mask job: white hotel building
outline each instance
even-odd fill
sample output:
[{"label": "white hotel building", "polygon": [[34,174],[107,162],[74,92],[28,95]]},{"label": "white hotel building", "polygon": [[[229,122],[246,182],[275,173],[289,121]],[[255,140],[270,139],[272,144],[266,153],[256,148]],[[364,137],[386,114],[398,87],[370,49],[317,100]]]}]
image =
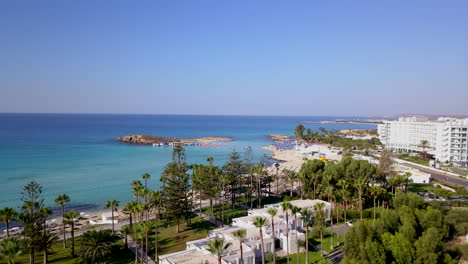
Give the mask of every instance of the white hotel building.
[{"label": "white hotel building", "polygon": [[[257,209],[249,210],[247,216],[234,218],[231,226],[227,226],[223,228],[212,230],[207,238],[187,242],[185,250],[164,255],[159,256],[159,263],[164,264],[194,264],[207,263],[211,264],[218,263],[217,257],[212,255],[207,249],[209,241],[216,237],[223,238],[232,244],[222,258],[221,264],[242,264],[241,260],[240,247],[238,240],[232,234],[232,232],[242,228],[246,229],[246,237],[242,242],[244,264],[252,264],[261,263],[261,242],[259,234],[259,229],[254,226],[253,223],[255,217],[265,217],[268,221],[268,225],[263,228],[263,236],[266,255],[267,254],[274,251],[283,251],[283,255],[289,246],[289,251],[292,255],[298,250],[296,236],[298,240],[304,240],[305,236],[302,216],[297,213],[297,226],[294,215],[289,211],[288,221],[286,221],[285,215],[279,203],[267,205],[261,209]],[[302,209],[306,208],[312,211],[313,218],[315,204],[323,203],[327,220],[331,217],[332,204],[321,200],[294,200],[289,203]],[[274,219],[274,226],[275,232],[273,233],[271,222],[271,217],[268,213],[268,208],[276,208],[278,212]]]},{"label": "white hotel building", "polygon": [[464,119],[448,118],[440,118],[436,120],[430,120],[426,117],[401,117],[397,120],[393,121],[383,121],[383,124],[378,125],[379,138],[386,148],[395,151],[418,152],[422,151],[420,144],[422,140],[427,140],[430,147],[426,150],[429,154],[433,154],[437,161],[451,163],[456,166],[468,166],[468,118]]}]

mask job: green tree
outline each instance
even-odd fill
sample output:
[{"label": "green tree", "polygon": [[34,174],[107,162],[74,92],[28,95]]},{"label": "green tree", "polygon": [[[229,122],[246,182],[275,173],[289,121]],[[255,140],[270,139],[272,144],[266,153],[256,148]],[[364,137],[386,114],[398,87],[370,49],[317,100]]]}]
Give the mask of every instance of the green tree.
[{"label": "green tree", "polygon": [[289,221],[288,216],[289,216],[288,212],[292,206],[290,202],[286,201],[282,203],[281,204],[281,208],[284,214],[285,214],[286,224],[286,242],[287,240],[286,247],[286,252],[287,264],[289,264],[289,226]]},{"label": "green tree", "polygon": [[265,264],[265,251],[263,237],[263,233],[262,228],[268,224],[268,220],[266,218],[262,217],[255,217],[253,221],[253,225],[258,228],[259,228],[259,231],[261,243],[261,250],[262,260],[262,264]]},{"label": "green tree", "polygon": [[35,264],[35,252],[39,244],[43,231],[44,226],[43,224],[47,216],[41,213],[42,208],[44,208],[44,201],[41,196],[42,194],[42,186],[34,181],[30,181],[26,186],[24,186],[21,199],[23,202],[21,209],[21,213],[19,218],[23,223],[23,230],[24,240],[29,248],[30,262],[31,264]]},{"label": "green tree", "polygon": [[[275,231],[274,218],[276,215],[278,211],[277,209],[271,207],[271,208],[268,209],[268,213],[271,217],[272,232],[273,240],[275,240]],[[276,262],[276,255],[275,251],[272,252],[273,258],[273,264],[277,263]]]},{"label": "green tree", "polygon": [[9,238],[5,238],[0,241],[0,256],[4,257],[7,261],[8,264],[14,264],[15,262],[15,257],[19,256],[24,253],[23,252],[24,245],[23,244],[19,239],[12,237],[7,237]]},{"label": "green tree", "polygon": [[225,174],[230,175],[231,179],[230,189],[231,197],[231,205],[234,206],[237,193],[239,192],[241,183],[241,179],[242,175],[246,174],[247,172],[246,168],[243,163],[240,154],[234,150],[231,154],[229,159],[227,163],[223,166],[222,170],[224,175]]},{"label": "green tree", "polygon": [[397,264],[402,264],[413,263],[414,259],[414,249],[412,246],[411,242],[406,239],[403,234],[397,233],[393,235],[389,233],[382,234],[382,240],[383,244],[387,250],[391,253]]},{"label": "green tree", "polygon": [[[145,244],[141,246],[143,250],[143,246],[144,246],[146,254],[147,257],[149,253],[149,234],[154,228],[154,222],[148,221],[143,223],[140,226],[143,237],[144,235],[145,240]],[[147,258],[145,261],[147,262]]]},{"label": "green tree", "polygon": [[152,191],[149,195],[149,200],[150,208],[153,208],[155,211],[154,225],[155,241],[155,258],[157,261],[158,257],[158,233],[157,229],[158,225],[158,217],[160,213],[161,204],[163,200],[162,199],[162,193],[158,191]]},{"label": "green tree", "polygon": [[[296,206],[291,206],[290,211],[291,209],[291,215],[294,216],[294,225],[295,229],[296,243],[297,244],[296,249],[297,257],[298,255],[299,257],[299,247],[297,243],[298,243],[298,224],[297,215],[301,212],[301,208],[300,208]],[[299,259],[298,256],[296,259],[296,263],[298,263]]]},{"label": "green tree", "polygon": [[276,170],[276,174],[275,178],[276,182],[276,194],[279,195],[279,175],[280,165],[279,163],[275,163],[274,165]]},{"label": "green tree", "polygon": [[218,257],[218,264],[221,264],[221,259],[227,249],[232,245],[230,242],[226,242],[224,238],[214,238],[208,242],[208,246],[207,250],[212,254]]},{"label": "green tree", "polygon": [[0,210],[0,221],[3,221],[5,224],[7,235],[7,237],[10,237],[9,230],[9,225],[18,215],[18,214],[14,209],[9,207],[6,207]]},{"label": "green tree", "polygon": [[312,223],[312,212],[308,209],[304,208],[300,211],[303,221],[303,225],[305,228],[305,252],[305,263],[309,264],[309,227]]},{"label": "green tree", "polygon": [[431,147],[429,141],[427,140],[421,140],[418,146],[418,147],[422,149],[422,154],[426,154],[426,149],[430,148]]},{"label": "green tree", "polygon": [[241,254],[240,264],[244,264],[243,253],[243,240],[245,239],[247,230],[242,228],[232,232],[232,236],[233,234],[239,241],[240,250]]},{"label": "green tree", "polygon": [[300,124],[296,126],[295,131],[295,137],[299,139],[303,139],[304,138],[304,134],[305,128],[302,124]]},{"label": "green tree", "polygon": [[124,243],[126,250],[128,247],[128,234],[129,236],[132,232],[132,227],[131,229],[130,225],[126,225],[122,227],[121,228],[121,232],[123,233],[124,237]]},{"label": "green tree", "polygon": [[382,187],[376,186],[371,186],[370,189],[370,193],[373,198],[373,218],[375,222],[376,216],[376,201],[377,197],[379,197],[382,193],[383,195],[384,189]]},{"label": "green tree", "polygon": [[291,185],[290,192],[290,197],[292,197],[292,193],[294,188],[294,183],[297,179],[298,177],[298,173],[292,170],[287,169],[283,169],[283,173],[286,177],[288,181],[289,181]]},{"label": "green tree", "polygon": [[177,169],[171,174],[164,178],[165,186],[163,186],[162,191],[165,198],[165,207],[168,220],[176,223],[178,234],[180,231],[180,223],[181,219],[188,219],[190,217],[191,211],[188,195],[189,195],[190,187],[189,176],[187,172],[188,166],[185,161],[185,155],[184,150],[180,145],[173,148],[173,166]]},{"label": "green tree", "polygon": [[364,177],[362,176],[354,180],[354,187],[357,189],[358,193],[358,198],[360,214],[360,218],[362,221],[363,217],[363,195],[364,191],[367,186],[367,177]]},{"label": "green tree", "polygon": [[111,208],[112,224],[112,234],[114,235],[115,232],[114,225],[115,222],[114,213],[119,205],[119,201],[115,200],[108,200],[106,204],[105,208]]},{"label": "green tree", "polygon": [[90,264],[99,263],[108,263],[108,258],[111,253],[112,245],[115,240],[115,238],[109,230],[103,230],[95,231],[97,230],[92,230],[82,234],[80,247],[78,251],[78,255],[82,263]]},{"label": "green tree", "polygon": [[312,191],[312,199],[316,199],[317,187],[322,180],[322,174],[325,167],[325,163],[320,160],[316,159],[314,160],[309,160],[304,163],[301,167],[299,174],[301,180],[301,184],[303,189],[303,193],[306,193]]},{"label": "green tree", "polygon": [[224,227],[224,210],[226,191],[226,187],[231,181],[231,176],[226,174],[222,174],[219,179],[222,186],[221,203],[222,211],[222,215],[221,219],[222,227]]},{"label": "green tree", "polygon": [[66,236],[64,219],[65,211],[65,205],[70,202],[70,198],[68,195],[64,194],[61,194],[54,200],[55,204],[56,204],[61,207],[62,213],[62,223],[63,241],[63,247],[66,248]]},{"label": "green tree", "polygon": [[55,243],[60,239],[56,235],[50,232],[46,231],[47,232],[44,232],[39,243],[39,248],[44,252],[43,255],[43,263],[46,264],[48,263],[48,259],[49,253],[52,248],[54,243]]},{"label": "green tree", "polygon": [[65,215],[64,220],[66,224],[70,225],[71,231],[71,254],[72,258],[75,258],[75,242],[74,229],[76,221],[78,220],[80,216],[79,213],[73,210],[69,210]]},{"label": "green tree", "polygon": [[321,247],[320,248],[321,256],[323,256],[323,231],[325,224],[326,219],[325,212],[325,204],[321,202],[314,205],[314,211],[316,220],[314,224],[319,228],[320,232]]}]

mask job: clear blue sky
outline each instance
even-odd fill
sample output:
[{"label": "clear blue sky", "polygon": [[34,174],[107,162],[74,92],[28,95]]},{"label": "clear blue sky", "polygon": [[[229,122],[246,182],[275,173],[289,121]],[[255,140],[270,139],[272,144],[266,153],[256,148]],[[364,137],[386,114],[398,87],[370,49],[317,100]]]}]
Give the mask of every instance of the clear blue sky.
[{"label": "clear blue sky", "polygon": [[270,0],[262,1],[176,0],[152,1],[84,1],[45,0],[35,1],[7,0],[0,2],[0,112],[132,113],[297,115],[380,115],[410,113],[468,114],[468,0],[379,1],[282,1]]}]

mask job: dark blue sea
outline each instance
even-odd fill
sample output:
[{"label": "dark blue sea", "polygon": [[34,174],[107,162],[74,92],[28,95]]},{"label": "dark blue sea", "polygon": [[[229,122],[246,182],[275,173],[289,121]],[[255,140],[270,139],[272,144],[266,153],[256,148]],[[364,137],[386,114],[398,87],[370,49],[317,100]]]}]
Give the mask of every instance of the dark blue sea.
[{"label": "dark blue sea", "polygon": [[[6,206],[15,207],[20,205],[20,194],[24,185],[33,179],[43,186],[43,195],[48,205],[53,206],[53,198],[62,193],[68,194],[73,202],[73,206],[82,211],[100,209],[108,199],[116,199],[123,203],[131,199],[130,183],[146,171],[152,175],[149,186],[155,189],[160,188],[159,176],[165,164],[170,161],[171,147],[157,147],[125,144],[116,141],[114,138],[131,134],[146,134],[171,137],[187,138],[211,136],[232,137],[234,141],[226,143],[224,147],[186,147],[186,154],[188,163],[205,163],[208,157],[213,156],[217,165],[224,164],[233,150],[240,152],[251,146],[257,159],[262,155],[269,152],[260,147],[272,144],[267,134],[283,134],[292,135],[296,125],[305,121],[322,121],[348,117],[293,117],[235,116],[156,115],[68,114],[0,114],[0,209]],[[303,124],[316,131],[321,125],[328,129],[375,128],[375,125],[352,124]]]}]

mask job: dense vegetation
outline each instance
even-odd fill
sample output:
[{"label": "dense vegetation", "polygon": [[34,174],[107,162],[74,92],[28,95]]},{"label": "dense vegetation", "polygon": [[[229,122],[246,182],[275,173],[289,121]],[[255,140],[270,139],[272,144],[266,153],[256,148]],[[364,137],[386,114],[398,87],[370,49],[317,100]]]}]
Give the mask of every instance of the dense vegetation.
[{"label": "dense vegetation", "polygon": [[319,131],[312,131],[311,129],[307,129],[302,125],[298,125],[295,129],[295,134],[296,138],[297,138],[311,142],[317,142],[330,144],[335,147],[341,147],[345,150],[363,150],[376,149],[377,147],[382,145],[380,141],[376,136],[370,139],[357,139],[347,138],[340,135],[334,131],[327,130],[324,128],[319,128]]},{"label": "dense vegetation", "polygon": [[373,221],[364,221],[356,223],[347,233],[344,248],[345,256],[344,263],[444,263],[457,263],[449,253],[446,242],[450,241],[455,235],[465,235],[468,231],[468,211],[444,209],[440,210],[426,205],[422,198],[414,194],[402,194],[394,199],[394,209],[383,209],[379,211],[380,218]]}]

